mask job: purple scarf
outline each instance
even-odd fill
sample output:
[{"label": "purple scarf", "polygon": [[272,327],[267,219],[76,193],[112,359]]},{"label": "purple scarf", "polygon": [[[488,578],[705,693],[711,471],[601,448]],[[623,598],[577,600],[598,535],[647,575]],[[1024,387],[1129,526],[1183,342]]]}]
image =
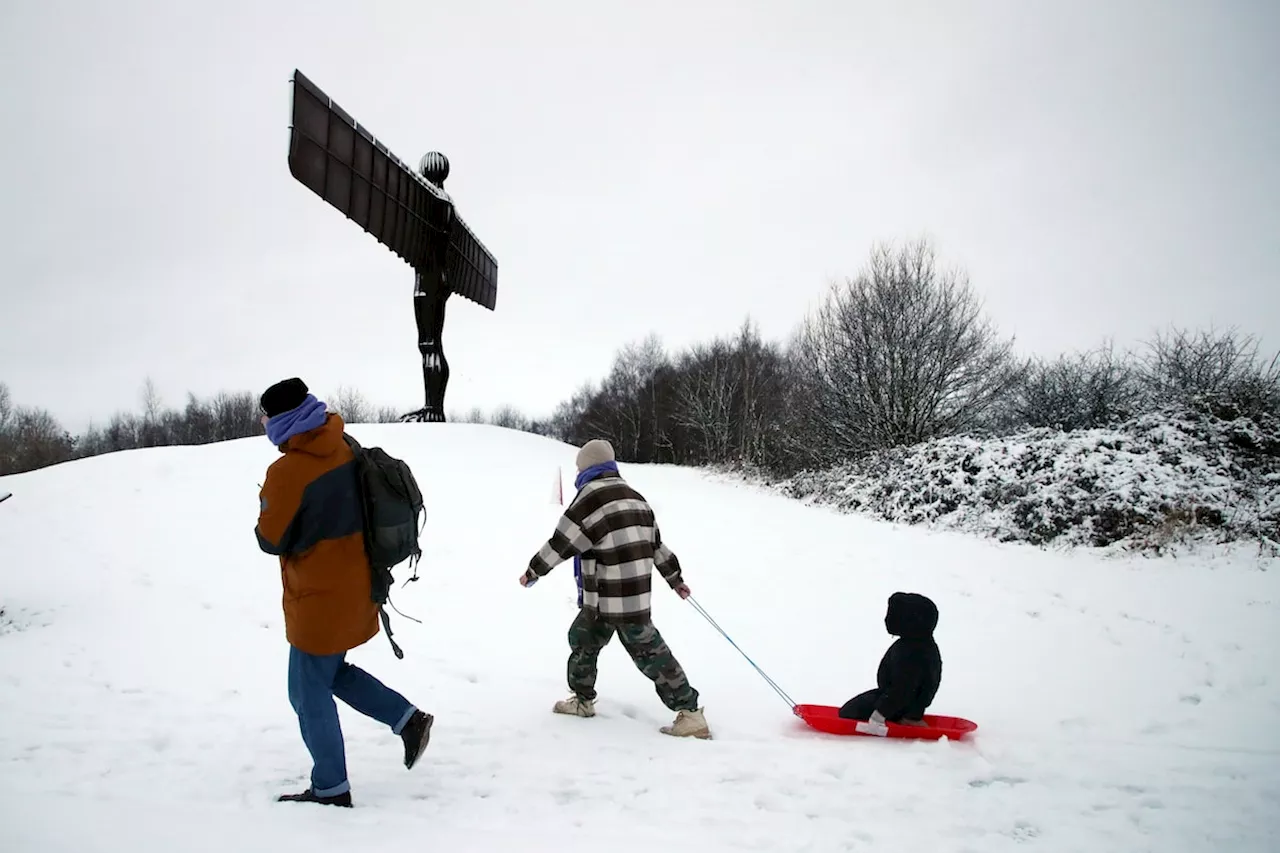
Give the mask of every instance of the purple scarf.
[{"label": "purple scarf", "polygon": [[266,425],[266,433],[273,445],[279,447],[285,444],[290,438],[323,425],[327,417],[326,405],[309,393],[301,405],[294,409],[277,415],[269,419]]},{"label": "purple scarf", "polygon": [[[615,462],[608,462],[589,467],[578,474],[575,480],[575,486],[579,491],[591,480],[604,473],[610,472],[617,473],[618,468]],[[574,573],[578,590],[577,602],[579,607],[582,608],[583,594],[581,564],[581,556],[574,556]]]}]

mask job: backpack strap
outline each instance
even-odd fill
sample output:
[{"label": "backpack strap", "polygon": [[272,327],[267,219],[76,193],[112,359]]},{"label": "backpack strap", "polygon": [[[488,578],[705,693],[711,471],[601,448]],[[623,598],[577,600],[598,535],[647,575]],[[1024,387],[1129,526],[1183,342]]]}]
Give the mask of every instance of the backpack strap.
[{"label": "backpack strap", "polygon": [[383,626],[389,642],[397,659],[404,659],[404,653],[392,637],[392,633],[389,622],[389,618],[384,608],[380,605],[378,609],[381,620]]}]

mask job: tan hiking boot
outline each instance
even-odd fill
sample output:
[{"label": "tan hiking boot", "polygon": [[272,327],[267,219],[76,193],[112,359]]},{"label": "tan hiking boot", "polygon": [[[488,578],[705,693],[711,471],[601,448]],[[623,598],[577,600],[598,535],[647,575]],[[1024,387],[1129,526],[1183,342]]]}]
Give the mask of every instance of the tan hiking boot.
[{"label": "tan hiking boot", "polygon": [[701,739],[711,739],[711,734],[702,709],[691,711],[683,710],[679,711],[672,725],[661,727],[660,732],[676,737],[693,737]]},{"label": "tan hiking boot", "polygon": [[593,702],[574,695],[567,699],[556,702],[553,709],[555,713],[560,714],[584,717],[593,717],[595,714]]}]

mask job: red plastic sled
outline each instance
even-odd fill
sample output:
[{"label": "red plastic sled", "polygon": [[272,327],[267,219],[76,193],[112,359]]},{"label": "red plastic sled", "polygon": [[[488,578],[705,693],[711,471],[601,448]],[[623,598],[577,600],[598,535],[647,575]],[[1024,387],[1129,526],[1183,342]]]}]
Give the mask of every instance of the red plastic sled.
[{"label": "red plastic sled", "polygon": [[[891,723],[886,724],[888,731],[886,737],[893,738],[927,740],[938,740],[944,737],[953,740],[959,739],[977,730],[977,724],[969,720],[956,717],[925,714],[923,718],[927,726],[910,726]],[[820,705],[797,705],[792,711],[812,728],[821,732],[838,735],[852,735],[875,738],[877,735],[856,731],[859,721],[839,718],[839,707]]]}]

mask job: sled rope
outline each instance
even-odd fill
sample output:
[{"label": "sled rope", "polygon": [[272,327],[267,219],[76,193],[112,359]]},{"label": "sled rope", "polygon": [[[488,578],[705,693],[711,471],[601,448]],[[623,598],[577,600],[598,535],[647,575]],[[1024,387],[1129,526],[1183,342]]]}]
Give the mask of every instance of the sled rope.
[{"label": "sled rope", "polygon": [[787,704],[790,709],[794,712],[797,706],[790,696],[749,657],[716,622],[694,598],[691,594],[686,600],[733,646],[762,677],[769,685]]}]

